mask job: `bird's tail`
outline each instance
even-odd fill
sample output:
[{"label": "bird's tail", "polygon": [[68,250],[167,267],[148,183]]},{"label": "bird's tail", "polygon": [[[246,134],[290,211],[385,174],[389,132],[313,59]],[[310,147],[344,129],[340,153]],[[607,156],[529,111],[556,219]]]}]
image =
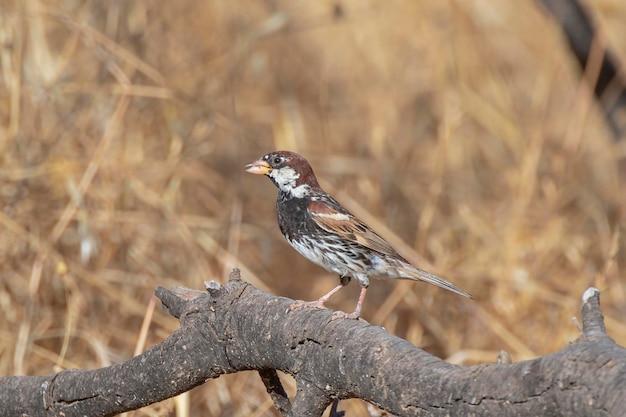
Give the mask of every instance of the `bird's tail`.
[{"label": "bird's tail", "polygon": [[403,264],[397,266],[397,272],[401,278],[426,282],[437,286],[463,296],[468,298],[473,299],[471,295],[457,287],[448,281],[412,265],[403,263]]}]

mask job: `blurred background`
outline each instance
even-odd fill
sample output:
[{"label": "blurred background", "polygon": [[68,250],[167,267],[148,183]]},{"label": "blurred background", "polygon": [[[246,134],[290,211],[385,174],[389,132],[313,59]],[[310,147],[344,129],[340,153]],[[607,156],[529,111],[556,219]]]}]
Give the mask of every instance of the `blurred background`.
[{"label": "blurred background", "polygon": [[[558,26],[538,1],[451,0],[337,1],[158,1],[6,0],[0,4],[0,354],[0,375],[45,375],[67,368],[93,369],[122,361],[163,340],[177,327],[177,321],[163,313],[153,296],[156,286],[182,285],[202,290],[204,280],[226,280],[233,266],[241,269],[243,279],[274,295],[314,300],[337,284],[337,278],[305,260],[284,242],[275,219],[276,189],[268,179],[243,173],[243,165],[272,150],[287,149],[303,154],[312,164],[323,187],[387,239],[410,261],[442,276],[476,296],[473,302],[422,283],[373,281],[365,303],[364,318],[442,358],[465,365],[495,361],[501,349],[518,362],[559,350],[579,336],[578,323],[582,292],[591,285],[599,288],[609,336],[626,346],[625,225],[624,140],[615,139]],[[132,412],[128,416],[276,416],[258,375],[250,372],[224,376],[193,390],[189,395]],[[619,0],[585,1],[607,44],[626,63],[626,3]],[[353,311],[359,288],[354,282],[328,304],[335,309]],[[364,402],[353,400],[340,403],[349,415],[369,415]]]}]

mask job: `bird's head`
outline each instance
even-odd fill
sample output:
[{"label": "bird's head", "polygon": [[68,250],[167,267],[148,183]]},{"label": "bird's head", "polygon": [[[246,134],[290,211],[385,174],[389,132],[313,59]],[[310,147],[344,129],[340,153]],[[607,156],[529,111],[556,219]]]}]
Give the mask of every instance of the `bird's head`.
[{"label": "bird's head", "polygon": [[309,194],[311,190],[320,188],[314,173],[308,161],[298,154],[288,151],[276,151],[267,154],[249,164],[247,164],[245,168],[247,172],[259,175],[267,175],[281,191],[290,194],[292,197],[301,198]]}]

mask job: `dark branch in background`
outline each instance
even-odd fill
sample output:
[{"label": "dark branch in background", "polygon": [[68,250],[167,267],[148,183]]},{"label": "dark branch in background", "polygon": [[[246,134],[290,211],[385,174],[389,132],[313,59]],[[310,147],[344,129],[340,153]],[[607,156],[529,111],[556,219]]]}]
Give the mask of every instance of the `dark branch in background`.
[{"label": "dark branch in background", "polygon": [[[606,118],[613,131],[616,139],[621,139],[626,132],[626,76],[623,72],[623,67],[608,47],[602,51],[601,66],[594,89],[594,94],[603,106]],[[594,42],[598,35],[595,29],[590,16],[581,5],[578,0],[541,0],[541,2],[561,26],[570,46],[578,62],[583,70],[587,67],[593,48],[602,47],[598,42]]]},{"label": "dark branch in background", "polygon": [[288,396],[281,383],[276,370],[274,369],[267,369],[263,370],[259,370],[259,374],[264,384],[278,411],[283,415],[287,415],[291,410],[291,405],[289,401]]},{"label": "dark branch in background", "polygon": [[[317,417],[336,399],[361,398],[397,416],[482,415],[487,416],[528,415],[574,415],[579,416],[620,415],[626,407],[626,352],[606,335],[599,306],[599,292],[593,288],[584,293],[582,313],[583,333],[579,339],[560,351],[534,360],[510,364],[486,364],[470,367],[449,364],[388,333],[383,328],[352,320],[331,320],[331,310],[305,309],[288,312],[292,300],[266,294],[239,279],[237,270],[225,286],[207,282],[207,292],[176,288],[169,291],[158,287],[157,294],[166,310],[180,320],[180,328],[164,341],[128,361],[97,370],[68,370],[49,376],[0,378],[0,416],[108,416],[144,406],[177,395],[220,375],[256,369],[281,414],[286,416]],[[289,401],[275,370],[291,374],[297,381],[296,397]],[[334,416],[343,415],[334,404]]]}]

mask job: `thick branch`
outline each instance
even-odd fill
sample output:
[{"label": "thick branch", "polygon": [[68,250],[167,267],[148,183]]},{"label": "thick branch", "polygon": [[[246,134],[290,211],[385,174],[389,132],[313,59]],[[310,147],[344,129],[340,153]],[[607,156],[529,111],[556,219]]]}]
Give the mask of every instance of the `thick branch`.
[{"label": "thick branch", "polygon": [[[583,309],[584,336],[561,351],[535,360],[506,365],[488,364],[471,367],[451,365],[388,333],[383,329],[360,321],[342,320],[331,321],[331,311],[312,309],[287,311],[292,300],[268,295],[239,280],[232,280],[223,287],[211,282],[209,293],[171,292],[160,288],[156,291],[170,312],[180,317],[181,327],[171,337],[131,360],[102,369],[86,371],[65,371],[49,377],[13,377],[0,379],[0,415],[47,416],[111,415],[143,406],[181,393],[222,374],[248,370],[260,370],[277,397],[283,414],[303,416],[319,416],[334,398],[362,398],[398,416],[477,415],[485,416],[528,415],[617,415],[626,408],[626,351],[606,337],[595,337],[603,334],[597,292],[588,292]],[[295,376],[298,391],[289,412],[289,405],[268,370],[281,370]]]}]

